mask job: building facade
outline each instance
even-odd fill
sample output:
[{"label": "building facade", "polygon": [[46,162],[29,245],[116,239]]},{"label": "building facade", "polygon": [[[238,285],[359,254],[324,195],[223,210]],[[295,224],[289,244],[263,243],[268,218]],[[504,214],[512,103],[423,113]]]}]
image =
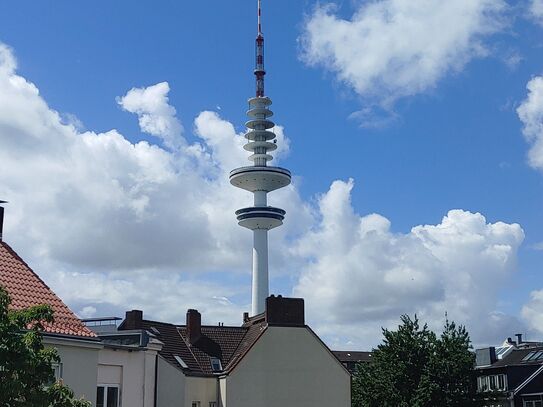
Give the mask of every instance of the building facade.
[{"label": "building facade", "polygon": [[543,407],[543,344],[535,342],[523,342],[519,335],[519,341],[515,343],[509,339],[502,346],[485,348],[476,350],[476,362],[477,390],[482,406],[493,407]]}]

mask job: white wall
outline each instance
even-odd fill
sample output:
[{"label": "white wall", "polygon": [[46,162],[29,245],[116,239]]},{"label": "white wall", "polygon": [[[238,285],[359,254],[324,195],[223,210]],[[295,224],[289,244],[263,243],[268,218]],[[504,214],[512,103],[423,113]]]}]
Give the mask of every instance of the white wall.
[{"label": "white wall", "polygon": [[287,406],[306,407],[350,407],[350,375],[326,348],[306,327],[269,327],[249,352],[235,368],[226,379],[226,395],[222,395],[224,407],[283,407]]},{"label": "white wall", "polygon": [[44,338],[44,346],[56,348],[61,359],[62,367],[62,379],[66,385],[72,389],[77,397],[82,397],[89,401],[94,405],[96,397],[97,373],[98,357],[102,344],[70,339],[47,337]]},{"label": "white wall", "polygon": [[121,402],[123,407],[154,407],[155,366],[156,356],[156,351],[152,350],[130,351],[122,349],[105,348],[99,352],[98,365],[98,373],[97,384],[115,384],[120,385]]},{"label": "white wall", "polygon": [[158,364],[158,384],[157,407],[184,407],[185,393],[185,388],[186,384],[185,375],[179,370],[170,365],[168,362],[161,357],[159,357]]}]

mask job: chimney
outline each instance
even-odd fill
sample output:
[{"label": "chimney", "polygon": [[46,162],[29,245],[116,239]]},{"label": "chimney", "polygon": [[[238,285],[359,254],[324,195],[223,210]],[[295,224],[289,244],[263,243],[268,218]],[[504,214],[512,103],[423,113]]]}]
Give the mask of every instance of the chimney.
[{"label": "chimney", "polygon": [[8,202],[4,201],[0,200],[0,242],[3,241],[3,236],[2,238],[3,233],[3,229],[4,213],[4,209],[1,205],[6,203]]},{"label": "chimney", "polygon": [[243,315],[243,323],[246,323],[249,319],[249,314],[248,312],[244,312]]},{"label": "chimney", "polygon": [[126,312],[125,319],[122,324],[122,329],[125,330],[130,330],[141,329],[142,325],[143,316],[143,312],[140,310],[132,310]]},{"label": "chimney", "polygon": [[273,295],[266,299],[266,321],[269,325],[282,326],[305,326],[304,311],[304,300],[301,298],[284,298],[280,295],[276,297]]},{"label": "chimney", "polygon": [[514,335],[517,337],[517,345],[519,345],[523,343],[522,339],[522,335],[524,334],[519,333]]},{"label": "chimney", "polygon": [[201,337],[201,314],[197,310],[193,309],[188,309],[186,316],[186,321],[187,337],[191,345],[194,345]]}]

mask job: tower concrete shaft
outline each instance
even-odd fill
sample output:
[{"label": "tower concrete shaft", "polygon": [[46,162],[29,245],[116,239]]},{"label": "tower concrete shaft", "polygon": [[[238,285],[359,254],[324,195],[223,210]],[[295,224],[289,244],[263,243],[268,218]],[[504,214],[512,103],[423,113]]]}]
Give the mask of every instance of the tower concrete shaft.
[{"label": "tower concrete shaft", "polygon": [[252,207],[239,209],[236,213],[239,225],[253,231],[252,316],[264,312],[265,306],[265,301],[269,294],[268,257],[268,231],[281,225],[285,215],[285,210],[267,205],[267,193],[289,185],[291,181],[291,173],[286,169],[267,165],[274,158],[268,153],[277,149],[276,136],[273,130],[275,124],[269,119],[274,113],[268,108],[272,103],[271,99],[264,95],[264,39],[261,29],[261,0],[258,0],[258,32],[256,42],[256,63],[254,72],[256,77],[256,97],[248,99],[249,109],[247,113],[249,120],[245,124],[248,130],[245,135],[247,142],[243,148],[252,153],[248,158],[253,162],[253,166],[241,167],[230,172],[230,184],[253,193],[254,197],[254,203]]}]

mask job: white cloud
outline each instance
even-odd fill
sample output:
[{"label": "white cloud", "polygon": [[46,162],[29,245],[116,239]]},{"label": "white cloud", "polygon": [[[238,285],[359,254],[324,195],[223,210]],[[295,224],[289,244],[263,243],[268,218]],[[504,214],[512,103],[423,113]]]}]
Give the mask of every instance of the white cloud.
[{"label": "white cloud", "polygon": [[126,111],[137,114],[139,119],[139,124],[143,132],[159,137],[164,140],[165,144],[170,147],[176,148],[184,144],[184,140],[181,136],[183,131],[183,127],[177,118],[175,108],[169,104],[168,94],[170,90],[168,82],[162,82],[155,85],[144,88],[133,88],[124,96],[117,100],[118,104]]},{"label": "white cloud", "polygon": [[543,25],[543,0],[531,0],[529,11],[532,18],[538,23],[542,25]]},{"label": "white cloud", "polygon": [[344,335],[363,344],[380,337],[379,327],[397,324],[399,315],[416,313],[434,328],[439,329],[447,311],[450,318],[466,324],[476,339],[494,339],[487,335],[492,328],[501,325],[502,318],[496,310],[498,292],[515,270],[517,250],[525,235],[518,224],[488,223],[482,215],[461,210],[451,210],[438,225],[422,225],[412,228],[409,233],[393,233],[388,219],[376,214],[361,216],[354,212],[350,200],[353,182],[336,181],[318,203],[322,219],[319,226],[300,240],[295,252],[309,259],[294,293],[306,298],[308,310],[312,321],[329,335]]},{"label": "white cloud", "polygon": [[523,124],[523,134],[531,146],[528,156],[529,162],[532,167],[543,171],[543,77],[537,76],[530,80],[527,85],[528,92],[528,96],[517,109],[517,113]]},{"label": "white cloud", "polygon": [[359,8],[349,20],[338,16],[334,5],[318,5],[305,24],[302,40],[302,59],[311,66],[320,65],[337,75],[338,80],[352,88],[358,94],[376,102],[388,108],[398,98],[417,94],[432,89],[447,73],[460,71],[471,59],[489,54],[484,39],[501,29],[503,25],[502,13],[506,7],[504,0],[462,0],[446,1],[424,0],[379,0],[368,2],[360,2]]},{"label": "white cloud", "polygon": [[535,290],[530,293],[530,299],[523,307],[521,312],[522,316],[527,322],[531,329],[540,334],[543,334],[543,290]]},{"label": "white cloud", "polygon": [[[118,101],[125,109],[138,114],[142,130],[163,138],[170,148],[166,149],[144,142],[132,143],[115,130],[102,133],[80,132],[74,120],[67,122],[44,101],[35,85],[16,73],[16,63],[11,49],[2,45],[0,52],[0,160],[0,195],[11,202],[7,210],[5,236],[37,269],[46,280],[56,281],[59,274],[70,276],[54,287],[71,301],[76,300],[69,293],[89,289],[85,279],[97,283],[93,290],[95,302],[106,302],[113,306],[121,300],[109,296],[109,288],[117,287],[127,308],[137,296],[122,290],[122,283],[131,278],[141,291],[149,289],[149,298],[159,297],[165,282],[184,273],[229,272],[240,273],[248,280],[251,264],[251,233],[236,225],[234,210],[252,204],[252,195],[230,186],[227,173],[236,166],[248,165],[247,154],[241,147],[244,138],[214,112],[201,112],[195,120],[194,129],[201,142],[190,145],[183,139],[181,125],[167,99],[169,87],[165,82],[146,88],[132,89]],[[280,193],[293,222],[273,236],[280,242],[288,237],[295,225],[309,221],[309,211],[292,186]],[[183,297],[197,305],[200,297],[211,298],[229,290],[217,283],[211,286],[203,281],[193,283],[191,294]],[[277,126],[276,131],[284,153],[289,149],[283,129]],[[270,248],[278,258],[276,265],[281,269],[285,264],[278,244]],[[179,289],[179,298],[187,292],[174,282],[168,287]],[[154,278],[144,279],[141,269],[150,272]]]},{"label": "white cloud", "polygon": [[[5,238],[79,315],[121,315],[126,309],[141,308],[148,317],[181,323],[187,308],[197,307],[207,322],[240,323],[241,312],[248,309],[250,287],[251,233],[236,225],[234,210],[252,204],[251,194],[233,188],[228,181],[228,172],[235,167],[248,164],[242,135],[215,112],[201,112],[194,121],[194,132],[200,142],[189,145],[183,137],[182,127],[167,99],[169,88],[166,83],[130,91],[120,100],[124,108],[150,118],[140,122],[141,128],[171,142],[167,149],[146,142],[132,143],[115,129],[104,133],[82,132],[74,119],[66,121],[44,101],[35,85],[16,73],[16,62],[11,49],[0,45],[0,198],[10,200],[6,217]],[[379,326],[395,323],[402,312],[418,312],[423,320],[436,321],[447,309],[451,318],[472,324],[475,336],[481,338],[493,328],[502,337],[517,320],[496,311],[496,292],[515,268],[516,250],[523,236],[520,226],[486,222],[482,215],[452,210],[438,226],[416,226],[408,234],[392,233],[389,220],[379,215],[359,216],[350,203],[351,182],[335,181],[316,207],[301,198],[298,192],[295,184],[270,194],[270,203],[288,210],[285,225],[270,233],[271,278],[289,279],[296,286],[294,293],[306,296],[309,318],[331,344],[344,345],[349,341],[364,349],[380,340]],[[276,128],[280,156],[288,153],[288,141],[281,126]]]}]

